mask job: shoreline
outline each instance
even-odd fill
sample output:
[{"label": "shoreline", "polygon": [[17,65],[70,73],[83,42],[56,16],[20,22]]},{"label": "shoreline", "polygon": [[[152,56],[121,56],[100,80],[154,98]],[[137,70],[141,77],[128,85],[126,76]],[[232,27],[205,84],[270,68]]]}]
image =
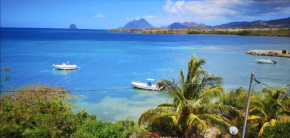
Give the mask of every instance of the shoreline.
[{"label": "shoreline", "polygon": [[234,28],[230,28],[216,29],[218,28],[212,29],[207,29],[203,28],[199,29],[192,29],[188,28],[190,29],[128,29],[130,30],[122,29],[111,29],[107,31],[112,32],[117,32],[134,33],[153,34],[211,34],[230,35],[250,36],[260,36],[279,37],[290,37],[290,28],[260,28],[246,29]]},{"label": "shoreline", "polygon": [[286,53],[282,53],[283,50],[251,50],[244,53],[247,54],[257,56],[268,56],[277,57],[281,57],[290,58],[290,49],[289,51],[287,48]]}]

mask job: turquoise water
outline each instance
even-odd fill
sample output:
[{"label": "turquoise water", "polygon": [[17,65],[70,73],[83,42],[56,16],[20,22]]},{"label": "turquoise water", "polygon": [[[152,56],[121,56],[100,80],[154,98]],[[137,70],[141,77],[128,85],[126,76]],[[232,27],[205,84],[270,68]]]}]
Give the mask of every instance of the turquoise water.
[{"label": "turquoise water", "polygon": [[[132,89],[131,80],[144,81],[148,78],[163,79],[178,78],[180,68],[187,69],[187,63],[192,55],[205,58],[207,62],[204,69],[213,74],[224,78],[224,84],[225,89],[230,90],[242,87],[248,89],[249,81],[249,77],[252,71],[256,71],[256,77],[264,83],[274,88],[285,86],[290,82],[285,80],[275,80],[261,79],[261,77],[279,79],[290,79],[290,58],[270,57],[273,60],[278,61],[276,65],[257,64],[255,59],[268,59],[269,57],[264,57],[252,56],[244,54],[246,51],[254,49],[271,49],[275,50],[290,49],[290,38],[266,37],[237,36],[223,35],[165,35],[143,34],[111,33],[106,30],[76,30],[54,29],[25,29],[1,28],[1,67],[10,67],[13,71],[8,74],[12,79],[8,82],[2,82],[3,89],[7,90],[11,87],[19,87],[31,84],[36,84],[40,82],[43,84],[63,86],[76,95],[75,103],[78,110],[83,108],[92,114],[96,114],[99,119],[107,121],[115,121],[129,117],[130,118],[136,120],[142,112],[159,104],[170,101],[165,94],[157,92]],[[52,64],[60,64],[67,61],[80,67],[80,70],[70,71],[65,71],[53,70]],[[255,85],[255,90],[259,90],[262,85]]]}]

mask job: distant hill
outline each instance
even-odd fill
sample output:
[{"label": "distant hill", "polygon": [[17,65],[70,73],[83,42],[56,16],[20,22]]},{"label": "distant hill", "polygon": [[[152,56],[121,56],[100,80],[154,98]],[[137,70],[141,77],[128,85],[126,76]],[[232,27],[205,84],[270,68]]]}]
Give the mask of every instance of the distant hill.
[{"label": "distant hill", "polygon": [[189,27],[182,24],[183,23],[181,23],[177,22],[173,23],[166,28],[175,29],[187,28]]},{"label": "distant hill", "polygon": [[174,29],[190,28],[203,27],[207,26],[203,24],[199,24],[194,22],[186,22],[182,23],[176,22],[174,23],[173,23],[168,26],[167,27],[167,28]]},{"label": "distant hill", "polygon": [[77,28],[75,24],[71,24],[69,28],[72,29],[77,29]]},{"label": "distant hill", "polygon": [[266,21],[259,20],[250,22],[245,21],[237,22],[232,22],[215,26],[208,26],[204,24],[201,23],[201,24],[193,22],[186,22],[182,23],[178,22],[175,22],[167,26],[155,27],[154,27],[150,24],[144,19],[142,18],[138,20],[134,20],[129,22],[123,27],[117,28],[120,29],[146,29],[153,28],[158,29],[156,28],[162,29],[160,28],[176,29],[180,29],[193,28],[197,29],[212,28],[224,28],[222,27],[229,28],[233,28],[231,27],[240,28],[261,28],[259,27],[268,28],[290,28],[290,17],[286,18]]},{"label": "distant hill", "polygon": [[142,18],[138,20],[134,20],[127,23],[124,27],[120,27],[119,29],[142,29],[155,28],[144,19]]},{"label": "distant hill", "polygon": [[248,23],[250,23],[245,21],[243,22],[232,22],[224,24],[223,24],[216,26],[213,27],[224,27],[228,28],[231,27],[235,27],[243,25]]},{"label": "distant hill", "polygon": [[249,22],[233,22],[229,23],[216,26],[212,26],[214,27],[218,27],[219,28],[223,27],[227,28],[232,27],[251,28],[263,27],[264,28],[290,28],[290,17],[288,17],[288,18],[272,20],[268,21],[264,21],[260,20]]}]

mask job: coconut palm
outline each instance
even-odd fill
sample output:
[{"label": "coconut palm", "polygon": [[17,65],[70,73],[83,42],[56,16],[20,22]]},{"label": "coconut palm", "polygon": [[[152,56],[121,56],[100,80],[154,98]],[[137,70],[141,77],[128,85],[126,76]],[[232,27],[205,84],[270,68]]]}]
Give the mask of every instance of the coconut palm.
[{"label": "coconut palm", "polygon": [[259,138],[262,134],[264,129],[268,126],[274,126],[277,121],[284,122],[289,122],[290,120],[290,111],[289,107],[290,103],[290,99],[287,95],[287,93],[283,87],[282,89],[278,90],[273,90],[265,89],[261,90],[262,96],[261,98],[252,99],[251,104],[250,102],[251,108],[249,112],[249,121],[253,123],[256,123],[258,128],[259,128],[259,132],[258,136]]},{"label": "coconut palm", "polygon": [[161,80],[157,82],[158,86],[164,91],[168,93],[171,98],[173,98],[173,103],[168,103],[162,104],[155,108],[150,109],[146,111],[142,114],[138,120],[138,125],[145,127],[149,127],[153,124],[168,121],[173,122],[176,132],[181,136],[187,137],[193,134],[199,134],[203,132],[207,128],[210,126],[214,126],[219,128],[222,130],[227,131],[230,126],[230,117],[241,117],[241,115],[236,109],[232,107],[227,105],[223,105],[213,104],[212,101],[222,95],[223,91],[222,86],[221,88],[222,78],[210,75],[200,67],[205,64],[205,59],[198,59],[193,56],[188,64],[188,72],[186,78],[183,70],[181,70],[180,76],[179,80],[175,79],[169,80]]}]

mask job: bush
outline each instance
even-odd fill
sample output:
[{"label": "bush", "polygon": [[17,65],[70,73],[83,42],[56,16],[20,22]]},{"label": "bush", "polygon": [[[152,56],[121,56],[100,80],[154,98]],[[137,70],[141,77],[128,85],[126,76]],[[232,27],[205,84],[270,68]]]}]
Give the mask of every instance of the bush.
[{"label": "bush", "polygon": [[290,134],[290,122],[286,123],[278,123],[273,127],[266,127],[266,128],[263,133],[261,137],[264,138],[289,138]]},{"label": "bush", "polygon": [[50,87],[39,85],[41,86],[28,86],[15,91],[9,92],[11,93],[1,95],[0,102],[0,138],[13,137],[87,137],[129,137],[137,128],[134,122],[128,119],[114,123],[104,122],[97,120],[96,116],[87,114],[85,110],[75,113],[72,112],[72,105],[68,101],[73,99],[73,95],[66,89],[57,87]]},{"label": "bush", "polygon": [[252,32],[244,30],[243,31],[239,31],[238,30],[237,35],[241,35],[245,36],[250,34]]},{"label": "bush", "polygon": [[200,34],[200,32],[199,31],[191,30],[193,31],[188,31],[187,35],[188,34]]}]

